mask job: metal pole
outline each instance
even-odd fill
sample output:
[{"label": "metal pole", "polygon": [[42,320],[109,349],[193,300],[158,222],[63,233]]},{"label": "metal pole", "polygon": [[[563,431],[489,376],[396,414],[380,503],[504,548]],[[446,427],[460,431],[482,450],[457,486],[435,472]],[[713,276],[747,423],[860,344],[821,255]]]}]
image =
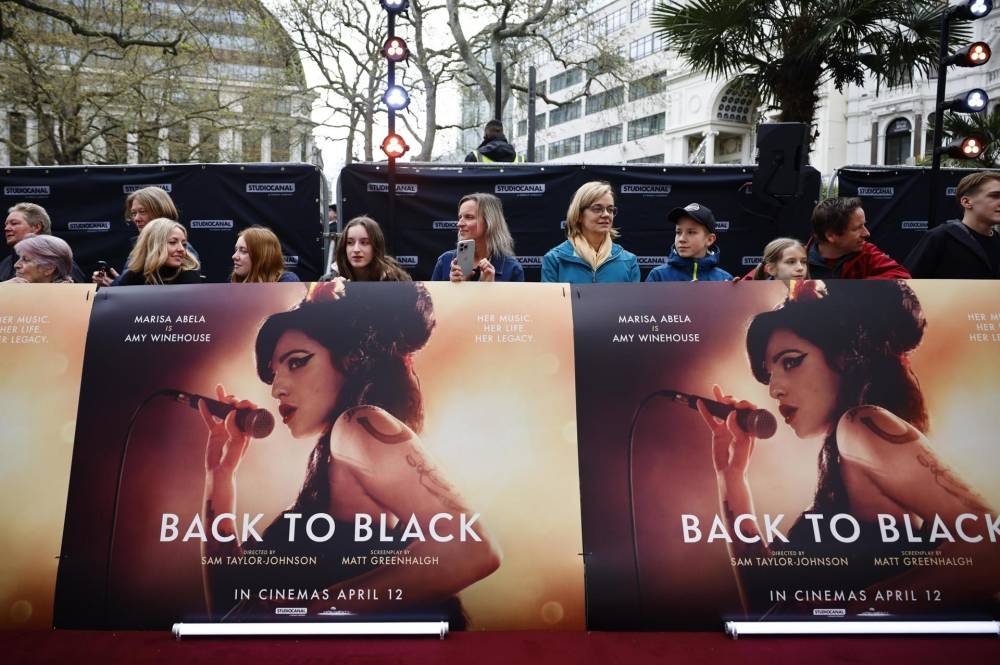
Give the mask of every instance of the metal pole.
[{"label": "metal pole", "polygon": [[[396,191],[395,186],[395,158],[387,154],[388,160],[387,189],[388,203],[388,224],[389,228],[388,247],[390,254],[395,255],[397,232],[395,202]],[[392,107],[388,107],[388,131],[389,135],[395,134],[395,111]],[[389,59],[387,76],[389,89],[395,84],[395,63]],[[388,12],[388,39],[394,38],[395,20],[394,12]]]},{"label": "metal pole", "polygon": [[527,120],[527,147],[526,162],[535,162],[535,118],[536,96],[536,69],[532,65],[529,69],[528,89]]},{"label": "metal pole", "polygon": [[494,118],[498,120],[502,121],[502,74],[501,65],[498,61],[495,65],[495,95],[494,106],[495,104]]},{"label": "metal pole", "polygon": [[938,77],[935,108],[932,153],[932,163],[929,188],[928,229],[932,228],[937,225],[938,177],[940,171],[943,124],[943,109],[946,86],[946,81],[948,50],[948,36],[950,20],[950,12],[946,9],[942,17],[939,56]]}]

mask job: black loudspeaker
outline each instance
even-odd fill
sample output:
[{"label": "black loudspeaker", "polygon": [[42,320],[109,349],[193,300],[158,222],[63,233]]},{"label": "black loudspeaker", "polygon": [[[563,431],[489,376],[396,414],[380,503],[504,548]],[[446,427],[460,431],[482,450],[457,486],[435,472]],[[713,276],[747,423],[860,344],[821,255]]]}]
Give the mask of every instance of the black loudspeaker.
[{"label": "black loudspeaker", "polygon": [[756,141],[757,153],[757,167],[753,180],[753,191],[760,195],[795,197],[802,195],[807,154],[807,141],[809,126],[803,123],[765,123],[758,125]]}]

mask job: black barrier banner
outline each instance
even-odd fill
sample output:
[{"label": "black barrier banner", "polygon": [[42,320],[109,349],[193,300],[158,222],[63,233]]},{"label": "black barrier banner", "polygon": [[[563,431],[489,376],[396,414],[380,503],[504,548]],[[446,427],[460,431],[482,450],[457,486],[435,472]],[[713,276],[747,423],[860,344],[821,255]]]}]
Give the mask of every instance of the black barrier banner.
[{"label": "black barrier banner", "polygon": [[[795,620],[996,618],[1000,573],[1000,485],[992,462],[996,427],[994,415],[1000,369],[1000,297],[992,283],[915,282],[837,282],[805,282],[791,294],[782,282],[726,284],[599,285],[573,288],[581,484],[589,629],[718,629],[721,619]],[[713,412],[697,410],[699,397],[716,402]]]},{"label": "black barrier banner", "polygon": [[[236,237],[241,230],[255,224],[271,228],[281,240],[286,267],[304,280],[315,280],[326,271],[322,254],[322,223],[326,213],[320,209],[322,173],[314,166],[306,164],[185,164],[157,166],[23,167],[5,169],[0,175],[0,197],[4,211],[19,202],[33,202],[45,208],[53,223],[52,233],[65,239],[72,247],[76,262],[88,276],[100,259],[121,270],[137,234],[134,226],[125,220],[124,206],[127,195],[142,187],[157,186],[167,191],[177,207],[191,244],[200,257],[202,274],[211,282],[228,282]],[[0,259],[8,255],[11,249],[0,246]]]},{"label": "black barrier banner", "polygon": [[62,534],[88,318],[93,300],[93,285],[0,284],[0,402],[3,406],[0,445],[0,551],[0,628],[45,630],[52,627],[53,600]]},{"label": "black barrier banner", "polygon": [[756,198],[752,193],[753,166],[533,165],[398,165],[394,178],[395,197],[390,207],[387,166],[371,164],[350,164],[341,171],[342,221],[365,213],[381,223],[391,251],[416,279],[429,279],[438,256],[456,245],[458,202],[465,193],[488,192],[500,197],[528,282],[540,280],[541,256],[565,239],[565,216],[575,190],[592,179],[611,182],[620,210],[614,224],[622,233],[619,243],[638,256],[643,276],[666,259],[673,241],[674,228],[665,219],[670,209],[697,201],[712,209],[719,223],[717,231],[722,267],[734,274],[743,275],[759,263],[764,245],[776,236],[792,236],[805,241],[809,234],[809,217],[819,194],[819,173],[807,168],[805,195],[791,199]]},{"label": "black barrier banner", "polygon": [[[102,289],[92,311],[54,616],[58,628],[165,628],[175,621],[348,620],[360,617],[449,619],[452,629],[583,629],[584,617],[570,302],[563,285],[503,285],[467,289],[448,284],[325,284],[214,285]],[[234,400],[243,415],[222,421]]]},{"label": "black barrier banner", "polygon": [[855,196],[862,199],[871,241],[902,264],[928,227],[930,195],[935,195],[937,202],[937,215],[939,223],[962,218],[962,210],[955,198],[956,187],[960,179],[980,169],[941,169],[935,192],[931,192],[930,169],[925,167],[873,167],[851,166],[837,170],[838,190],[840,196]]}]

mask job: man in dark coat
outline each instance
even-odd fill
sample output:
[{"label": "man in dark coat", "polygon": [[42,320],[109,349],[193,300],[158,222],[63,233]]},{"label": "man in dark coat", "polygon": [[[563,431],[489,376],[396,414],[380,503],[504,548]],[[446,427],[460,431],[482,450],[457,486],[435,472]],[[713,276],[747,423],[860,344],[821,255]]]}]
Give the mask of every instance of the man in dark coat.
[{"label": "man in dark coat", "polygon": [[963,210],[963,218],[938,225],[925,233],[906,259],[905,264],[914,278],[981,279],[1000,279],[1000,235],[994,228],[1000,221],[1000,172],[983,171],[965,176],[956,189],[956,199]]},{"label": "man in dark coat", "polygon": [[494,119],[487,123],[484,130],[484,139],[476,150],[469,152],[465,158],[464,162],[479,162],[483,163],[500,162],[508,163],[515,162],[523,162],[523,158],[518,155],[513,145],[509,143],[505,136],[502,122]]}]

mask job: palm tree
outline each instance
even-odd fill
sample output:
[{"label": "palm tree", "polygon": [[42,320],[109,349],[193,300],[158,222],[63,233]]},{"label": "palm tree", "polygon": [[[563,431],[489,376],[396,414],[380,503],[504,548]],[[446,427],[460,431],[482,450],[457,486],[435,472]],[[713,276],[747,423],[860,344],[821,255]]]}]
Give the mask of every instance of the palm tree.
[{"label": "palm tree", "polygon": [[978,160],[954,160],[955,165],[967,167],[983,167],[996,168],[1000,163],[1000,105],[996,105],[989,113],[958,114],[950,113],[944,116],[944,133],[951,138],[962,138],[974,135],[981,137],[986,143],[985,150]]},{"label": "palm tree", "polygon": [[[659,3],[653,10],[651,22],[668,49],[675,51],[687,64],[713,78],[743,78],[780,112],[780,121],[813,124],[821,85],[830,80],[839,92],[848,84],[862,85],[867,74],[874,77],[878,84],[898,85],[913,81],[914,72],[926,75],[937,66],[941,18],[947,3],[940,0],[689,0]],[[968,39],[968,28],[959,23],[950,32],[956,42]]]}]

